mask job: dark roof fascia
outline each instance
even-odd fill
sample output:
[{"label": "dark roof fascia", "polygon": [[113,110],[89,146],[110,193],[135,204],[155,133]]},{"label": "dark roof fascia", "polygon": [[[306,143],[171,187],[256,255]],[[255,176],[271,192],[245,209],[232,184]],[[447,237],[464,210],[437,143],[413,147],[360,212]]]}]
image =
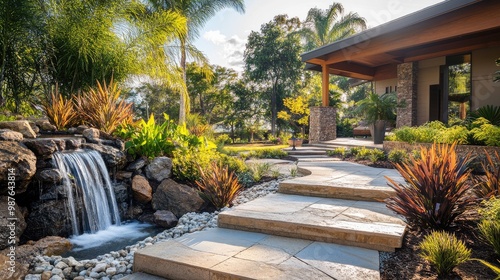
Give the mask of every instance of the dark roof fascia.
[{"label": "dark roof fascia", "polygon": [[317,58],[328,54],[372,39],[382,35],[406,28],[413,25],[436,17],[464,7],[474,3],[482,1],[483,0],[446,0],[446,1],[433,5],[378,26],[363,31],[345,39],[335,42],[305,53],[301,54],[302,60],[304,62],[314,58]]}]

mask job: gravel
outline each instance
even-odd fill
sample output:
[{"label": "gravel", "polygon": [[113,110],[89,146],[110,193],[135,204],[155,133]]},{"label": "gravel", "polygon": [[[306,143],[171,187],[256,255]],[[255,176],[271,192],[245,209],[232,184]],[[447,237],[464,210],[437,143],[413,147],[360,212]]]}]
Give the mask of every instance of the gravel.
[{"label": "gravel", "polygon": [[[32,269],[25,279],[42,279],[42,273],[45,279],[55,280],[62,279],[68,279],[85,280],[90,279],[113,280],[122,278],[132,273],[134,254],[137,250],[154,244],[160,242],[179,237],[185,234],[217,227],[217,219],[219,213],[229,208],[224,208],[219,211],[211,213],[206,212],[202,213],[187,213],[180,218],[176,227],[164,231],[153,237],[148,237],[141,241],[117,251],[113,251],[90,260],[82,260],[78,261],[71,257],[63,258],[60,256],[38,256],[34,258],[30,266]],[[256,185],[250,188],[243,190],[233,202],[234,206],[241,204],[277,191],[279,183],[285,179],[285,177],[275,180]]]}]

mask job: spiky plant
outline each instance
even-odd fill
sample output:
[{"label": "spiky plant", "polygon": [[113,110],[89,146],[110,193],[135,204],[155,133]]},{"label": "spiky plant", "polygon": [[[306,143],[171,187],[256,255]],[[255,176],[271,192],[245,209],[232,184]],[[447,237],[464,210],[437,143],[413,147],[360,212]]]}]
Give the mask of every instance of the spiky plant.
[{"label": "spiky plant", "polygon": [[470,153],[463,158],[459,158],[455,150],[456,144],[433,144],[429,149],[425,148],[421,149],[419,158],[410,155],[410,160],[402,163],[395,164],[396,168],[407,183],[401,184],[386,176],[389,186],[396,190],[396,195],[387,200],[387,207],[406,218],[407,222],[411,225],[419,227],[429,227],[437,229],[444,229],[449,227],[457,217],[465,211],[467,205],[472,201],[472,197],[468,194],[470,187],[467,183],[471,171],[468,167],[471,160]]},{"label": "spiky plant", "polygon": [[120,124],[131,123],[133,115],[132,104],[120,99],[121,91],[116,83],[115,84],[112,78],[108,84],[97,82],[97,89],[91,89],[75,97],[75,106],[78,112],[79,116],[81,122],[88,124],[105,132],[112,133]]},{"label": "spiky plant", "polygon": [[500,199],[493,196],[491,198],[482,202],[483,207],[478,210],[481,216],[480,222],[478,224],[478,229],[481,236],[485,241],[491,245],[498,256],[500,256]]},{"label": "spiky plant", "polygon": [[64,98],[56,91],[52,92],[50,98],[42,102],[42,106],[50,122],[55,125],[58,130],[63,130],[72,125],[77,115],[72,100]]},{"label": "spiky plant", "polygon": [[472,122],[482,117],[483,118],[487,119],[491,124],[498,126],[500,126],[500,106],[487,105],[482,107],[481,107],[471,113],[470,117],[469,117],[471,121]]},{"label": "spiky plant", "polygon": [[[481,165],[486,175],[478,177],[480,176],[474,178],[475,187],[475,191],[476,195],[480,198],[488,198],[492,196],[496,196],[500,194],[500,166],[496,165],[489,153],[485,151],[485,161]],[[496,162],[500,162],[500,158],[499,154],[495,150],[494,154],[496,159]]]},{"label": "spiky plant", "polygon": [[485,266],[491,269],[497,276],[494,280],[500,280],[500,267],[498,266],[481,259],[478,259],[474,258],[470,260],[473,260],[478,261]]},{"label": "spiky plant", "polygon": [[210,203],[218,209],[231,205],[233,200],[241,190],[242,187],[238,180],[237,176],[233,172],[229,172],[228,167],[214,161],[213,161],[208,170],[199,169],[201,179],[196,181],[195,182],[199,189],[202,198]]},{"label": "spiky plant", "polygon": [[435,268],[439,277],[443,277],[449,275],[453,269],[460,264],[470,259],[471,254],[471,250],[467,248],[463,241],[459,240],[453,235],[445,232],[435,231],[425,237],[423,241],[420,243],[421,255],[424,259],[430,262]]}]

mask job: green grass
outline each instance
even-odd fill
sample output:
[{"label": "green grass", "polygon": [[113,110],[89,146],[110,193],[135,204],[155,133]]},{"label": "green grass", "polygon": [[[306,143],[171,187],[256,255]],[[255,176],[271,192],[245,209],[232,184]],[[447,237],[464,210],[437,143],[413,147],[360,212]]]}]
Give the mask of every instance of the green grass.
[{"label": "green grass", "polygon": [[263,144],[235,144],[233,145],[226,145],[225,144],[224,149],[229,152],[235,152],[240,153],[249,152],[268,149],[283,149],[289,147],[289,145],[283,145]]}]

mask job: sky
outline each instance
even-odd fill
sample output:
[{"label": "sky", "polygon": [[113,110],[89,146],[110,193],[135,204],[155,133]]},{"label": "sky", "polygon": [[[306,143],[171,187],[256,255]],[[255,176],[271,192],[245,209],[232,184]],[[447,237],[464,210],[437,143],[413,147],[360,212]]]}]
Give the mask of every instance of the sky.
[{"label": "sky", "polygon": [[374,27],[403,16],[443,1],[444,0],[420,0],[416,1],[402,0],[281,0],[245,0],[245,13],[241,14],[231,9],[225,9],[220,11],[208,22],[200,32],[199,38],[194,42],[195,46],[208,57],[210,63],[234,69],[240,72],[244,66],[243,55],[247,38],[251,31],[260,31],[261,25],[270,21],[277,15],[286,14],[290,17],[297,17],[301,20],[305,20],[308,10],[315,7],[326,10],[333,2],[340,2],[344,7],[344,13],[355,12],[366,19],[368,28]]}]

